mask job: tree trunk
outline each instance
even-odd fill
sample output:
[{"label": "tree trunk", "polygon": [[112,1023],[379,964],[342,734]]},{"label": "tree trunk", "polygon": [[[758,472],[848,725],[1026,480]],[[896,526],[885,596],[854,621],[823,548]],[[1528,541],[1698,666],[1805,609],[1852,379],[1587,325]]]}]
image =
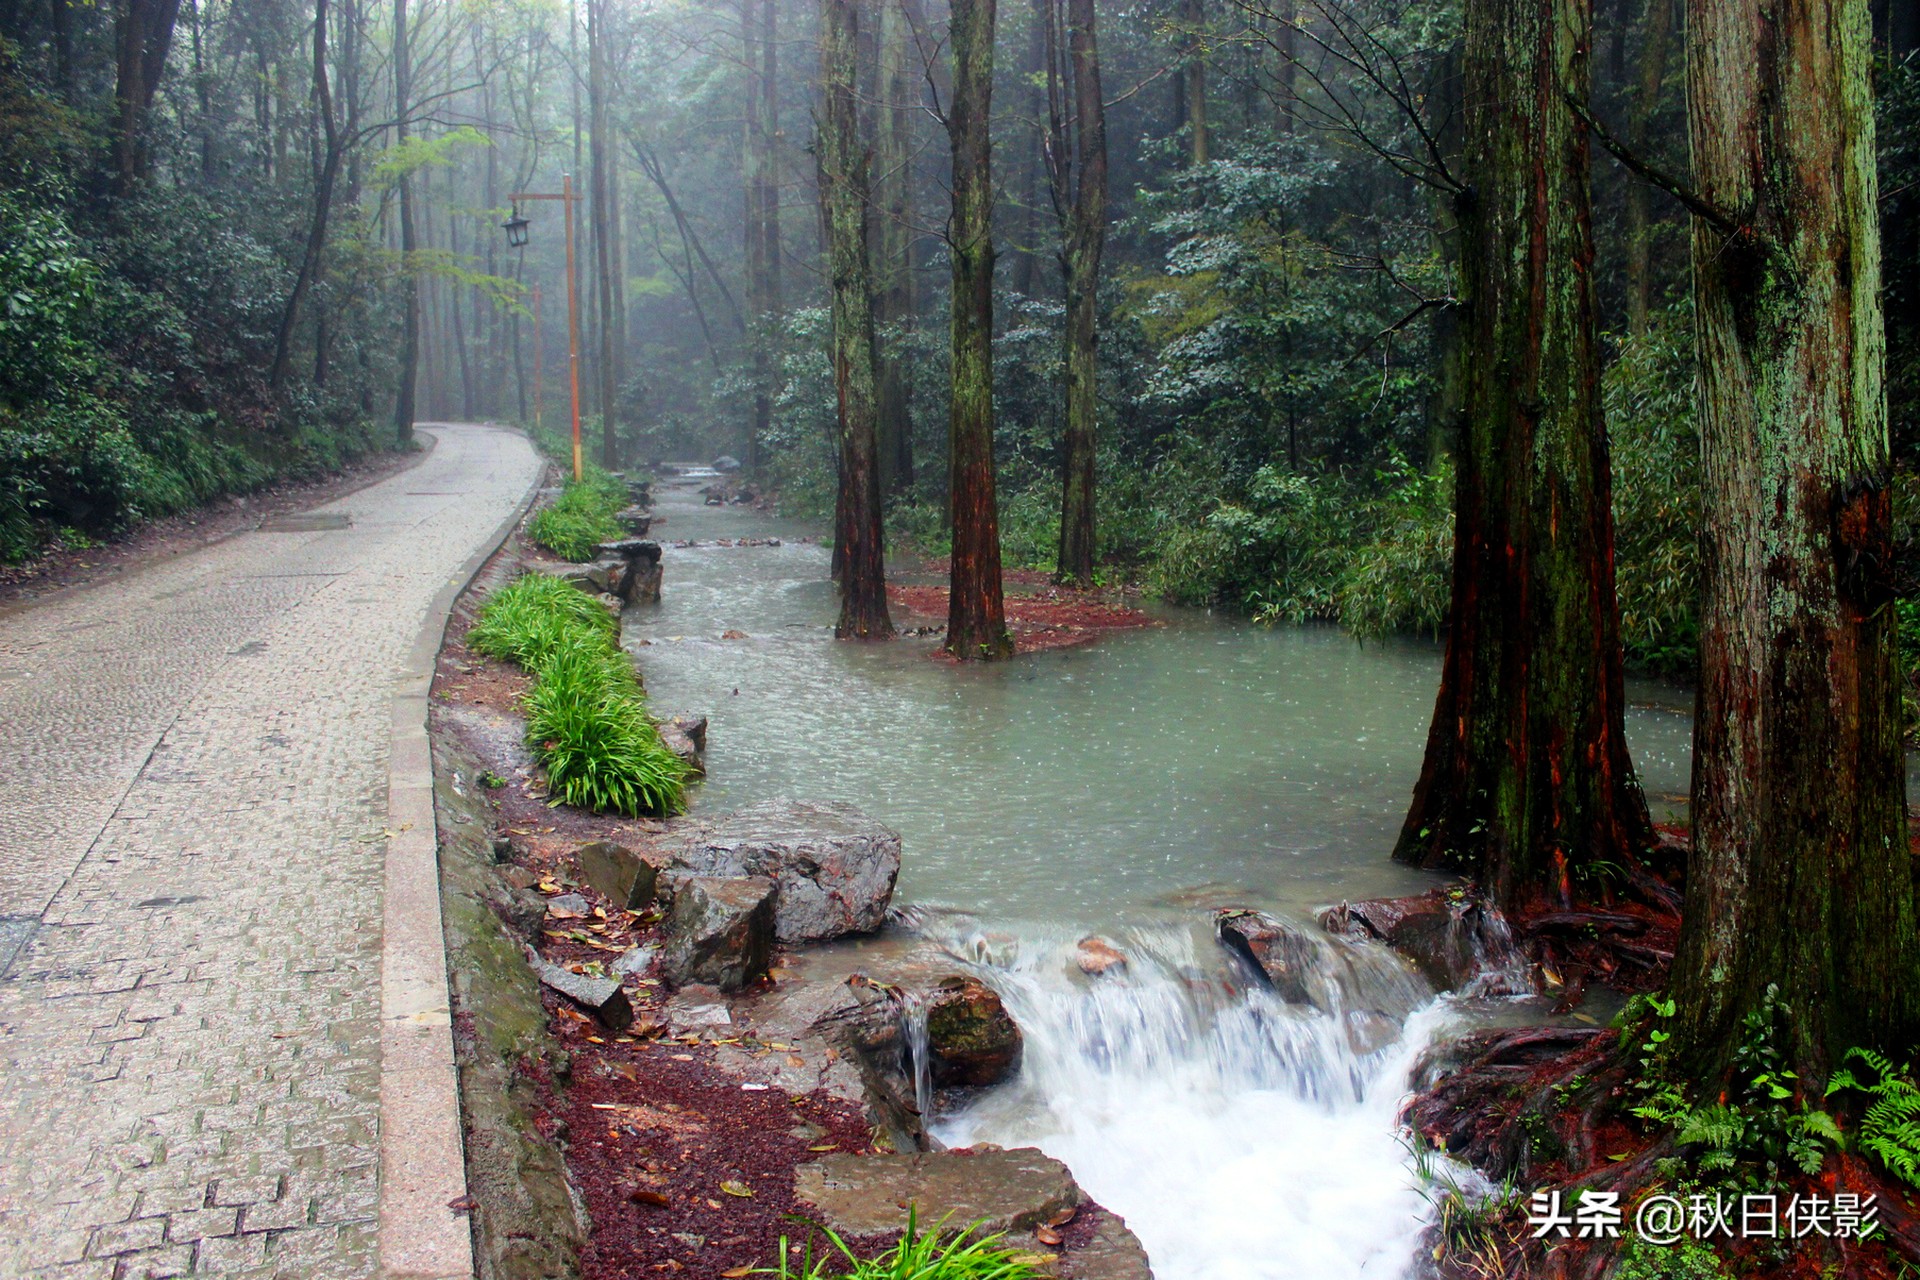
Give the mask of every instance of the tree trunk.
[{"label": "tree trunk", "polygon": [[1275,28],[1273,39],[1277,59],[1275,97],[1275,131],[1283,137],[1292,137],[1297,125],[1297,82],[1296,23],[1298,19],[1296,0],[1277,0],[1275,7]]},{"label": "tree trunk", "polygon": [[909,69],[911,30],[899,0],[880,0],[878,116],[876,122],[877,250],[875,254],[876,319],[884,330],[879,339],[877,406],[882,492],[890,496],[905,492],[914,482],[911,415],[908,386],[899,345],[915,319],[914,283],[910,251],[912,116],[917,97]]},{"label": "tree trunk", "polygon": [[[269,384],[275,391],[282,387],[291,367],[292,349],[301,308],[319,274],[326,241],[331,206],[342,155],[342,140],[334,112],[328,65],[328,0],[314,0],[313,45],[313,82],[314,110],[322,136],[322,154],[317,171],[308,231],[296,277],[277,330],[274,356],[270,367]],[[324,356],[317,353],[317,370],[324,366]]]},{"label": "tree trunk", "polygon": [[[1065,332],[1066,416],[1063,498],[1057,577],[1061,581],[1091,586],[1095,559],[1095,469],[1097,417],[1097,295],[1106,228],[1107,160],[1104,113],[1093,0],[1067,0],[1070,71],[1072,80],[1074,136],[1071,153],[1063,134],[1054,144],[1056,206],[1063,210],[1063,264],[1067,309]],[[1072,163],[1070,207],[1063,169]]]},{"label": "tree trunk", "polygon": [[1189,163],[1194,166],[1205,165],[1210,157],[1210,147],[1204,10],[1202,0],[1183,0],[1182,12],[1187,47],[1183,81],[1183,114],[1189,133]]},{"label": "tree trunk", "polygon": [[616,263],[611,211],[613,185],[611,170],[616,152],[611,143],[606,65],[607,15],[605,0],[587,0],[588,76],[591,180],[590,197],[591,232],[594,246],[599,320],[599,376],[603,466],[611,470],[619,467],[617,400],[623,354],[618,345],[619,328],[613,277]]},{"label": "tree trunk", "polygon": [[775,142],[778,113],[777,8],[774,0],[742,0],[742,34],[746,87],[743,169],[747,306],[751,324],[762,331],[761,339],[751,344],[754,387],[745,443],[745,460],[749,469],[758,467],[760,443],[771,425],[773,364],[770,352],[771,325],[780,308],[780,241],[778,227],[778,181]]},{"label": "tree trunk", "polygon": [[1689,16],[1689,114],[1695,181],[1705,202],[1727,213],[1724,227],[1698,219],[1693,234],[1703,474],[1701,669],[1692,788],[1693,840],[1674,988],[1679,1000],[1676,1043],[1698,1071],[1725,1067],[1743,1020],[1774,983],[1795,1015],[1785,1020],[1793,1066],[1810,1080],[1854,1043],[1906,1051],[1920,1034],[1912,859],[1907,846],[1891,554],[1875,149],[1867,0],[1692,0]]},{"label": "tree trunk", "polygon": [[1586,100],[1592,28],[1589,0],[1468,0],[1465,15],[1466,188],[1456,198],[1465,312],[1460,332],[1462,418],[1457,456],[1456,538],[1447,650],[1421,777],[1394,855],[1405,862],[1472,872],[1509,912],[1538,904],[1571,905],[1577,879],[1588,893],[1603,891],[1612,870],[1636,865],[1651,840],[1651,825],[1624,743],[1622,658],[1613,571],[1609,456],[1600,407],[1592,280],[1588,142],[1567,99]]},{"label": "tree trunk", "polygon": [[[1658,108],[1664,81],[1675,0],[1647,0],[1638,87],[1628,122],[1629,145],[1637,154],[1646,155],[1652,117]],[[1650,193],[1648,185],[1638,180],[1627,183],[1626,200],[1629,333],[1640,337],[1647,331],[1652,291]]]},{"label": "tree trunk", "polygon": [[952,265],[951,320],[950,514],[952,541],[947,651],[960,660],[995,659],[1011,656],[1014,645],[1005,625],[993,451],[994,416],[992,359],[993,270],[990,114],[996,0],[952,0],[950,34],[954,72],[947,122],[952,160],[952,206],[949,228]]},{"label": "tree trunk", "polygon": [[839,543],[842,554],[841,611],[836,634],[845,639],[886,639],[893,635],[886,599],[879,476],[877,467],[875,338],[867,224],[869,159],[861,145],[856,90],[859,0],[822,0],[820,48],[823,110],[819,136],[821,185],[830,245],[829,268],[832,303],[832,350],[839,423]]},{"label": "tree trunk", "polygon": [[118,12],[115,105],[116,118],[112,149],[114,194],[125,197],[146,173],[148,152],[145,143],[145,123],[164,69],[181,0],[128,0]]},{"label": "tree trunk", "polygon": [[[418,384],[421,326],[421,302],[416,260],[417,236],[411,174],[404,172],[400,175],[398,196],[402,265],[401,282],[403,313],[403,326],[395,417],[396,440],[403,447],[412,442]],[[410,54],[407,17],[407,0],[394,0],[393,71],[397,146],[404,146],[410,134]]]}]

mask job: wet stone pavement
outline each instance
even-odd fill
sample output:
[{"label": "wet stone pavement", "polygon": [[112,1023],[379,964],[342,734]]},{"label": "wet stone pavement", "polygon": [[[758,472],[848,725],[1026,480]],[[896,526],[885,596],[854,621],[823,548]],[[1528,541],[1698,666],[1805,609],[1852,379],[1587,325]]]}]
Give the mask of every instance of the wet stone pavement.
[{"label": "wet stone pavement", "polygon": [[422,463],[326,506],[114,580],[0,614],[0,1274],[9,1280],[178,1276],[356,1278],[375,1275],[381,1037],[382,866],[394,681],[438,593],[530,491],[541,465],[523,437],[486,427],[429,427],[438,444]]}]

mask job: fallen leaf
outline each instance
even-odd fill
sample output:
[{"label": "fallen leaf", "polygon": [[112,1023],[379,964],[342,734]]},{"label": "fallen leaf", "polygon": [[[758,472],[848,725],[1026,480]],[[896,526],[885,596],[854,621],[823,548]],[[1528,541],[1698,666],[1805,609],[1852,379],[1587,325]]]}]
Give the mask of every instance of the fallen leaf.
[{"label": "fallen leaf", "polygon": [[467,1213],[476,1207],[476,1202],[471,1195],[463,1195],[448,1202],[448,1208],[458,1213]]},{"label": "fallen leaf", "polygon": [[1063,1243],[1063,1236],[1051,1227],[1042,1225],[1035,1230],[1035,1237],[1043,1244],[1051,1246],[1058,1246]]},{"label": "fallen leaf", "polygon": [[838,1150],[838,1145],[830,1143],[811,1146],[807,1149],[811,1152],[830,1152]]},{"label": "fallen leaf", "polygon": [[601,1037],[595,1036],[588,1036],[587,1038],[588,1042],[598,1044],[604,1044],[605,1042]]},{"label": "fallen leaf", "polygon": [[716,1210],[720,1210],[724,1207],[720,1202],[709,1198],[705,1202],[709,1208]]},{"label": "fallen leaf", "polygon": [[727,1195],[742,1198],[751,1198],[754,1194],[753,1190],[738,1181],[729,1180],[721,1182],[720,1189]]},{"label": "fallen leaf", "polygon": [[632,1203],[664,1208],[670,1204],[669,1198],[660,1192],[647,1188],[637,1188],[629,1194],[628,1198]]},{"label": "fallen leaf", "polygon": [[755,1274],[756,1268],[750,1265],[737,1267],[721,1273],[721,1280],[738,1280]]},{"label": "fallen leaf", "polygon": [[740,1087],[744,1091],[766,1091],[770,1089],[770,1086],[764,1083],[756,1082],[743,1082]]},{"label": "fallen leaf", "polygon": [[1047,1220],[1046,1226],[1057,1227],[1071,1221],[1077,1214],[1077,1207],[1071,1206],[1061,1210]]},{"label": "fallen leaf", "polygon": [[683,1062],[691,1062],[695,1060],[693,1055],[689,1054],[674,1054],[670,1056],[672,1060]]},{"label": "fallen leaf", "polygon": [[795,1068],[802,1068],[805,1064],[803,1058],[796,1054],[789,1054],[787,1058],[788,1065]]}]

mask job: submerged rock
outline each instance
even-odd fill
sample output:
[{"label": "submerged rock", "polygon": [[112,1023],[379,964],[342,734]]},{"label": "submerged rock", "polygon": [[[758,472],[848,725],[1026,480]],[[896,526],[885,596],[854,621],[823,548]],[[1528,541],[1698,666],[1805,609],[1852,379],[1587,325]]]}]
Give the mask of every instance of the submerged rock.
[{"label": "submerged rock", "polygon": [[822,941],[850,934],[873,932],[882,926],[901,864],[900,835],[847,804],[775,800],[744,808],[694,833],[673,855],[674,864],[702,876],[761,876],[777,882],[776,935],[784,943]]},{"label": "submerged rock", "polygon": [[668,979],[676,985],[710,984],[726,992],[738,991],[768,973],[774,940],[776,884],[766,877],[720,877],[693,875],[675,879],[673,906],[666,923],[661,965]]},{"label": "submerged rock", "polygon": [[1508,960],[1513,947],[1504,921],[1474,893],[1449,888],[1411,897],[1343,903],[1322,913],[1321,924],[1331,934],[1379,940],[1408,958],[1437,990],[1450,991],[1464,987],[1486,968],[1497,967]]},{"label": "submerged rock", "polygon": [[[1357,1052],[1370,1052],[1382,1043],[1383,1028],[1390,1024],[1395,1036],[1405,1017],[1431,997],[1431,991],[1418,973],[1393,951],[1370,943],[1313,931],[1292,922],[1260,912],[1229,908],[1215,914],[1216,932],[1222,944],[1243,957],[1267,981],[1280,999],[1346,1020]],[[1353,1020],[1355,1014],[1376,1014],[1379,1020]]]},{"label": "submerged rock", "polygon": [[1075,962],[1082,973],[1096,977],[1112,973],[1117,974],[1126,972],[1127,962],[1125,954],[1107,940],[1096,935],[1082,938],[1076,947]]},{"label": "submerged rock", "polygon": [[1080,1206],[1087,1199],[1064,1164],[1032,1148],[877,1155],[830,1155],[796,1169],[795,1198],[813,1207],[824,1224],[845,1235],[898,1234],[907,1224],[910,1208],[922,1227],[945,1219],[953,1229],[977,1223],[979,1235],[1030,1231]]},{"label": "submerged rock", "polygon": [[1023,1051],[1023,1034],[1007,1012],[999,994],[976,978],[958,975],[944,979],[926,999],[926,1028],[931,1079],[936,1087],[983,1087],[998,1084],[1017,1070]]}]

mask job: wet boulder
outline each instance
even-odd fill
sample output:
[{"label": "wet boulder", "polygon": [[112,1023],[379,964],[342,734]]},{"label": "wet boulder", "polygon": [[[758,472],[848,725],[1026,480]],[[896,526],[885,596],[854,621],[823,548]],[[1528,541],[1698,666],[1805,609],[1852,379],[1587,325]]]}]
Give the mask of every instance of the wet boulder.
[{"label": "wet boulder", "polygon": [[673,905],[665,925],[661,967],[673,985],[708,984],[728,992],[739,991],[769,972],[773,947],[777,886],[766,877],[721,877],[690,875],[673,879]]},{"label": "wet boulder", "polygon": [[1125,973],[1127,966],[1126,955],[1104,937],[1093,935],[1081,939],[1075,949],[1075,963],[1081,972],[1091,977]]},{"label": "wet boulder", "polygon": [[900,866],[900,835],[847,804],[775,800],[744,808],[694,832],[672,855],[674,864],[700,876],[759,876],[777,882],[776,935],[782,943],[811,942],[876,931],[884,922]]},{"label": "wet boulder", "polygon": [[589,1012],[604,1026],[611,1030],[622,1031],[633,1023],[633,1010],[619,980],[574,972],[569,968],[545,960],[528,948],[528,958],[540,982],[545,986],[558,992]]},{"label": "wet boulder", "polygon": [[795,1197],[813,1209],[824,1224],[845,1235],[897,1235],[907,1224],[910,1211],[921,1225],[948,1221],[956,1231],[963,1225],[979,1224],[979,1235],[1022,1233],[1069,1215],[1087,1200],[1065,1164],[1032,1148],[873,1155],[833,1154],[796,1169]]},{"label": "wet boulder", "polygon": [[649,532],[654,519],[654,513],[640,506],[630,506],[615,514],[615,520],[634,537],[645,537]]},{"label": "wet boulder", "polygon": [[656,867],[630,848],[608,841],[596,841],[580,847],[575,853],[584,882],[618,906],[630,910],[638,910],[653,900],[658,872]]},{"label": "wet boulder", "polygon": [[704,756],[708,723],[706,716],[675,716],[667,720],[660,721],[657,726],[663,743],[696,773],[705,775]]},{"label": "wet boulder", "polygon": [[974,977],[957,975],[944,979],[926,998],[926,1028],[931,1081],[937,1087],[985,1087],[1000,1083],[1017,1070],[1023,1053],[1023,1037],[997,992]]},{"label": "wet boulder", "polygon": [[1407,1015],[1429,999],[1432,991],[1408,963],[1392,951],[1367,940],[1333,936],[1266,913],[1227,908],[1215,913],[1216,932],[1221,944],[1245,959],[1270,985],[1276,995],[1289,1003],[1307,1006],[1334,1017],[1347,1018],[1355,1045],[1380,1043],[1382,1022],[1370,1019],[1352,1023],[1353,1014],[1372,1013],[1397,1028]]},{"label": "wet boulder", "polygon": [[1331,934],[1378,940],[1408,958],[1437,990],[1452,991],[1468,985],[1482,970],[1506,962],[1513,948],[1503,920],[1474,893],[1459,889],[1442,889],[1418,896],[1342,903],[1322,913],[1321,924]]},{"label": "wet boulder", "polygon": [[729,455],[721,455],[711,463],[712,469],[718,472],[725,473],[736,472],[740,470],[742,465],[739,460]]}]

